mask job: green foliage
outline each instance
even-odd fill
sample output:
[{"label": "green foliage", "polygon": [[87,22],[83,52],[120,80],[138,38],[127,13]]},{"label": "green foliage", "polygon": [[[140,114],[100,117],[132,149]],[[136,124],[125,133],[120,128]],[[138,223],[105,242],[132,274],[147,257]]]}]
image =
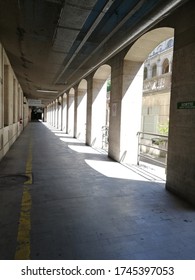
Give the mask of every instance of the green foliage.
[{"label": "green foliage", "polygon": [[159,124],[158,127],[158,131],[159,133],[164,135],[168,135],[169,129],[169,123],[168,120],[166,124]]},{"label": "green foliage", "polygon": [[111,79],[107,80],[107,92],[110,92],[111,88],[111,80],[109,80]]}]

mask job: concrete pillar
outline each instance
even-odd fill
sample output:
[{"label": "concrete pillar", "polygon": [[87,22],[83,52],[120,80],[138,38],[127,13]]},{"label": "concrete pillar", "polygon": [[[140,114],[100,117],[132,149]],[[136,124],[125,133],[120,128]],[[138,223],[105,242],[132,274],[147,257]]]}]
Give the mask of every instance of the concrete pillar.
[{"label": "concrete pillar", "polygon": [[68,120],[68,126],[67,133],[71,135],[72,137],[74,134],[74,100],[75,92],[73,88],[72,87],[67,95],[67,99],[68,113],[68,117],[67,122]]},{"label": "concrete pillar", "polygon": [[60,98],[61,107],[60,112],[60,118],[61,120],[59,129],[62,130],[63,130],[63,94]]},{"label": "concrete pillar", "polygon": [[91,133],[92,117],[92,96],[93,82],[93,78],[91,75],[88,77],[87,84],[87,110],[86,127],[86,143],[87,145],[91,145]]},{"label": "concrete pillar", "polygon": [[57,129],[58,123],[58,107],[57,100],[55,100],[55,123],[54,125]]},{"label": "concrete pillar", "polygon": [[4,101],[3,104],[4,120],[4,127],[8,126],[10,121],[9,111],[10,107],[9,103],[10,101],[10,97],[9,80],[9,75],[10,77],[9,72],[10,72],[9,69],[9,65],[4,65],[4,77],[3,81],[4,80],[3,101]]},{"label": "concrete pillar", "polygon": [[60,96],[57,101],[57,105],[58,117],[57,128],[61,130],[62,120],[62,100]]},{"label": "concrete pillar", "polygon": [[79,89],[78,87],[77,94],[77,123],[76,138],[77,138],[85,142],[86,140],[86,122],[87,104],[87,89]]},{"label": "concrete pillar", "polygon": [[43,112],[43,121],[46,122],[47,120],[48,110],[47,112],[47,107],[44,107]]},{"label": "concrete pillar", "polygon": [[195,15],[195,3],[191,1],[187,7],[189,8],[183,10],[179,16],[180,20],[175,29],[175,37],[173,62],[172,83],[170,107],[170,124],[169,135],[168,150],[167,173],[167,177],[166,188],[180,196],[195,205],[195,127],[195,51],[194,21]]},{"label": "concrete pillar", "polygon": [[55,113],[56,111],[55,118],[56,118],[55,121],[55,127],[58,128],[59,116],[59,111],[58,98],[55,102]]},{"label": "concrete pillar", "polygon": [[137,133],[140,129],[141,125],[141,113],[142,97],[143,75],[143,67],[142,62],[137,62],[125,60],[119,57],[115,60],[115,65],[112,66],[111,81],[110,117],[109,136],[109,156],[116,160],[120,162],[131,163],[136,164],[137,160]]},{"label": "concrete pillar", "polygon": [[87,116],[88,120],[88,124],[87,129],[88,127],[87,143],[92,146],[98,147],[102,147],[102,127],[106,125],[106,105],[107,83],[107,79],[100,79],[92,78],[91,76],[91,80],[89,84],[90,85],[89,90],[89,94],[87,103],[88,107],[88,113],[86,113],[90,115]]},{"label": "concrete pillar", "polygon": [[49,104],[49,121],[48,119],[50,126],[52,123],[52,104]]},{"label": "concrete pillar", "polygon": [[77,117],[78,113],[77,115],[78,108],[77,110],[78,98],[78,86],[75,87],[74,102],[74,106],[75,104],[74,109],[74,131],[73,135],[76,139],[77,137],[77,125],[78,121]]},{"label": "concrete pillar", "polygon": [[62,99],[63,100],[62,107],[63,105],[62,112],[62,130],[66,132],[67,132],[67,126],[68,128],[67,123],[67,113],[68,115],[67,108],[67,95],[65,92]]},{"label": "concrete pillar", "polygon": [[52,126],[54,126],[54,114],[55,116],[54,104],[55,104],[53,100],[52,105]]}]

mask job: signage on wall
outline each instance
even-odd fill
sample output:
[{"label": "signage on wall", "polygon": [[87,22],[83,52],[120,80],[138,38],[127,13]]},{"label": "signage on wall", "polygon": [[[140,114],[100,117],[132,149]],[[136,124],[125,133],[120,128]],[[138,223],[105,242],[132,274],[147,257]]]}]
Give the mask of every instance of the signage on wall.
[{"label": "signage on wall", "polygon": [[177,105],[177,109],[195,109],[195,101],[189,101],[185,102],[178,102]]},{"label": "signage on wall", "polygon": [[42,106],[42,104],[41,100],[37,99],[28,99],[28,105],[31,106]]}]

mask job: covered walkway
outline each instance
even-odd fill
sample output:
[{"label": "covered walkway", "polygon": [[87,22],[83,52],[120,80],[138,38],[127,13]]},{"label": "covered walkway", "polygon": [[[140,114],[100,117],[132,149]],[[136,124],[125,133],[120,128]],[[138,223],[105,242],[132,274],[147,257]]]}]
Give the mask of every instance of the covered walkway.
[{"label": "covered walkway", "polygon": [[71,137],[67,134],[41,122],[35,122],[29,124],[0,163],[0,259],[129,259],[195,259],[195,221],[194,210],[187,204],[165,190],[164,182],[159,180],[153,182],[133,166],[129,169],[111,160],[104,154]]}]

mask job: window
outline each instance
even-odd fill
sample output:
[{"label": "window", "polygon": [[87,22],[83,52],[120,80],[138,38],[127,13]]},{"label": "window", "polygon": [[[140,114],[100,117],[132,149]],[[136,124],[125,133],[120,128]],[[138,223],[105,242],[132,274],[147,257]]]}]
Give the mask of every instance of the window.
[{"label": "window", "polygon": [[171,48],[173,45],[173,39],[170,39],[167,43],[167,48]]},{"label": "window", "polygon": [[148,71],[147,67],[144,67],[144,80],[148,78]]},{"label": "window", "polygon": [[163,61],[162,68],[162,74],[168,73],[169,71],[169,61],[167,58]]},{"label": "window", "polygon": [[152,67],[152,77],[155,77],[157,74],[157,65],[155,63]]}]

